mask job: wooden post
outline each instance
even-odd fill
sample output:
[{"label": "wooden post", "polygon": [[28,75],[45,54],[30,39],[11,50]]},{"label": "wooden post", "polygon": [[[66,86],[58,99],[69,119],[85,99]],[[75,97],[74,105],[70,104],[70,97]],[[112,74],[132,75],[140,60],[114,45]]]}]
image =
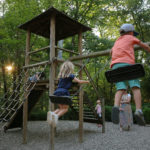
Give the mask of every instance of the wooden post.
[{"label": "wooden post", "polygon": [[102,129],[102,133],[105,133],[105,101],[103,97],[102,99],[102,123],[103,121]]},{"label": "wooden post", "polygon": [[[51,62],[49,74],[49,95],[53,94],[54,90],[54,86],[55,86],[54,82],[55,76],[55,62],[52,61],[55,56],[55,14],[52,14],[50,22],[50,60]],[[55,130],[53,126],[54,125],[51,125],[50,132],[50,150],[54,150],[54,144]],[[50,101],[50,110],[53,111],[54,109],[54,103],[53,105]]]},{"label": "wooden post", "polygon": [[[79,142],[83,142],[83,92],[82,87],[79,93]],[[80,30],[78,36],[78,50],[80,55],[82,55],[82,30]],[[79,73],[79,79],[82,79],[82,69]],[[80,62],[82,66],[82,59]]]},{"label": "wooden post", "polygon": [[[23,105],[23,144],[26,144],[27,142],[27,127],[28,113],[28,100],[26,91],[24,96],[25,100],[25,103]],[[28,65],[29,65],[29,54],[28,53],[30,49],[30,41],[31,33],[28,29],[27,33],[26,42],[26,51],[25,62],[25,66]],[[25,77],[25,82],[26,82],[29,76],[28,72]]]}]

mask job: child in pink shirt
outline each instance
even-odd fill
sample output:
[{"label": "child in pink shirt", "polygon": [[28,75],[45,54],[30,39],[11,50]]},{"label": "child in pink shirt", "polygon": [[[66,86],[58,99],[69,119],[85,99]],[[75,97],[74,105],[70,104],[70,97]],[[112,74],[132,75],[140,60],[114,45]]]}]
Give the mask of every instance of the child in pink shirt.
[{"label": "child in pink shirt", "polygon": [[99,100],[97,100],[97,104],[95,108],[97,114],[98,122],[98,127],[101,127],[101,122],[102,116],[101,112],[102,113],[101,105],[101,101]]},{"label": "child in pink shirt", "polygon": [[[112,55],[111,68],[114,69],[125,66],[129,66],[130,65],[135,64],[134,47],[135,43],[136,44],[143,48],[149,52],[150,52],[150,47],[142,42],[138,39],[135,36],[139,33],[135,32],[134,27],[132,24],[123,24],[120,29],[120,35],[121,35],[116,41],[112,49],[111,54]],[[135,80],[131,80],[119,82],[115,83],[117,88],[117,93],[116,91],[115,97],[114,106],[112,110],[112,122],[116,124],[120,123],[119,122],[119,107],[122,95],[127,88],[128,84],[132,90],[134,97],[136,108],[135,114],[135,118],[138,124],[141,125],[145,125],[145,123],[142,110],[141,109],[141,98],[140,83],[138,79],[133,79]]]}]

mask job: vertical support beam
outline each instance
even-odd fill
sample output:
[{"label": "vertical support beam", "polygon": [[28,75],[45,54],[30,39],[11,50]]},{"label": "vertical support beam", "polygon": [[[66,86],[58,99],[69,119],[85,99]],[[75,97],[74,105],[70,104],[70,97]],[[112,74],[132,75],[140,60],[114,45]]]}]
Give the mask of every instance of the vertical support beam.
[{"label": "vertical support beam", "polygon": [[105,133],[105,101],[103,97],[102,99],[102,123],[103,121],[102,129],[102,133]]},{"label": "vertical support beam", "polygon": [[[80,143],[83,142],[83,92],[82,87],[79,93],[79,141]],[[78,34],[78,50],[80,55],[82,55],[82,30],[80,30]],[[79,73],[79,79],[82,79],[82,69]],[[80,62],[82,66],[82,59]]]},{"label": "vertical support beam", "polygon": [[[23,105],[23,144],[26,144],[27,142],[27,127],[28,113],[28,100],[27,93],[26,91],[24,96],[25,100],[25,103]],[[26,51],[25,62],[25,66],[28,65],[29,65],[29,57],[30,59],[28,52],[29,54],[30,48],[30,41],[31,33],[28,29],[27,33],[26,42]],[[28,72],[25,77],[25,82],[26,82],[29,76]]]},{"label": "vertical support beam", "polygon": [[[54,82],[56,69],[55,71],[55,63],[52,61],[55,56],[55,14],[52,14],[50,22],[50,61],[52,62],[50,67],[49,76],[49,95],[53,94],[54,90],[55,83],[54,85]],[[50,130],[50,150],[54,150],[54,144],[55,130],[53,125],[51,125]],[[54,109],[54,103],[53,105],[50,101],[50,110],[53,111]]]}]

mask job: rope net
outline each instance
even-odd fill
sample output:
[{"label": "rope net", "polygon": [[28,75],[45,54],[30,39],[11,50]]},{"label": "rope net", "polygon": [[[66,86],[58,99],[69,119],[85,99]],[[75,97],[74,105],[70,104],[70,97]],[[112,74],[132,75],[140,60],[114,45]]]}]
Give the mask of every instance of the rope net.
[{"label": "rope net", "polygon": [[[44,71],[46,68],[47,64],[43,66],[39,66],[35,68],[23,69],[22,69],[20,73],[17,77],[16,79],[11,85],[9,89],[5,95],[0,99],[0,122],[8,122],[14,117],[18,110],[19,110],[26,100],[31,92],[34,88],[38,80],[41,80],[44,76]],[[13,86],[15,83],[16,85],[16,87],[14,89]],[[30,78],[27,78],[28,77]]]}]

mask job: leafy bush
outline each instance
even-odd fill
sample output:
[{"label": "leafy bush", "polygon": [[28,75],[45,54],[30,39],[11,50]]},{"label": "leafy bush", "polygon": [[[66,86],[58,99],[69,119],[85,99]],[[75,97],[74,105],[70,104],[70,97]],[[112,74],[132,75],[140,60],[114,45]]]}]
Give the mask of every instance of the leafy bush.
[{"label": "leafy bush", "polygon": [[29,116],[29,120],[35,121],[38,120],[46,120],[47,118],[47,112],[41,111],[37,111],[39,112],[31,112],[31,114]]},{"label": "leafy bush", "polygon": [[[47,112],[42,111],[34,112],[33,110],[29,116],[29,120],[46,120],[47,114]],[[66,120],[78,120],[78,116],[73,110],[69,108],[68,114],[67,112],[64,116],[63,116],[59,119]],[[147,124],[150,124],[150,107],[149,107],[146,105],[144,105],[143,108],[144,117]],[[111,116],[112,106],[105,106],[105,117],[106,121],[111,121]],[[134,115],[135,110],[135,105],[132,105],[132,111]],[[134,116],[133,117],[134,123],[136,123],[135,120]]]},{"label": "leafy bush", "polygon": [[105,120],[107,121],[111,121],[111,116],[112,106],[105,106]]},{"label": "leafy bush", "polygon": [[[143,111],[145,120],[147,124],[150,124],[150,107],[147,106],[149,105],[144,105],[142,109]],[[106,121],[111,121],[111,116],[112,106],[105,106],[105,117]],[[130,106],[132,107],[132,112],[134,115],[135,109],[136,111],[135,105]],[[136,122],[133,114],[133,120],[135,124]]]},{"label": "leafy bush", "polygon": [[150,124],[150,107],[144,107],[143,110],[144,116],[146,123]]}]

